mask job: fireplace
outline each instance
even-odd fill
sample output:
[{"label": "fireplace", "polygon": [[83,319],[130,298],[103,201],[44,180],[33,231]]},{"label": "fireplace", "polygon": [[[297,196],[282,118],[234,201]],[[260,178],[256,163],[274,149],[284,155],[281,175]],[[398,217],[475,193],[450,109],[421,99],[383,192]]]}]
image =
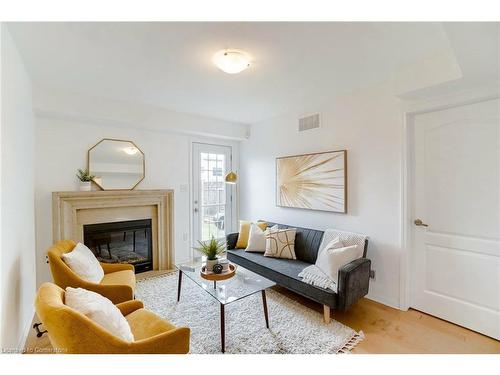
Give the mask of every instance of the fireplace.
[{"label": "fireplace", "polygon": [[83,232],[84,242],[93,252],[99,261],[105,263],[128,263],[134,265],[136,274],[153,269],[152,232],[152,219],[145,219],[143,220],[135,220],[83,225]]},{"label": "fireplace", "polygon": [[[173,266],[173,190],[134,190],[132,191],[99,191],[53,192],[53,242],[65,239],[71,239],[76,242],[85,243],[84,234],[84,227],[104,223],[108,224],[150,219],[152,244],[150,248],[152,252],[151,262],[153,270],[171,270]],[[105,262],[108,255],[107,246],[104,242],[101,246],[101,256]],[[133,240],[133,232],[125,234],[125,241]],[[140,238],[139,233],[136,229],[136,241]],[[116,234],[121,233],[123,242],[123,227]],[[110,241],[110,247],[112,256],[114,251]]]}]

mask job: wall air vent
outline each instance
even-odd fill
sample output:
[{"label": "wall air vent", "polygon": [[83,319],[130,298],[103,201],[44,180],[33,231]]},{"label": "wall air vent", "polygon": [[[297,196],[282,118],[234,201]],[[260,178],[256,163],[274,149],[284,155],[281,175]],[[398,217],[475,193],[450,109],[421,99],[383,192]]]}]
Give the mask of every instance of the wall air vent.
[{"label": "wall air vent", "polygon": [[320,126],[320,116],[319,112],[314,114],[310,115],[299,118],[299,132],[317,128],[321,127]]}]

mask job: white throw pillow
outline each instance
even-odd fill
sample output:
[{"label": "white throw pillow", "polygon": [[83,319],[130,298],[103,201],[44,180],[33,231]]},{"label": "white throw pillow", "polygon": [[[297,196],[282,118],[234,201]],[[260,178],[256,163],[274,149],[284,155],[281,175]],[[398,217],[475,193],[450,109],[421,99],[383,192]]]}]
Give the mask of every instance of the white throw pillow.
[{"label": "white throw pillow", "polygon": [[95,283],[100,283],[100,282],[104,276],[104,272],[98,260],[89,248],[82,243],[78,243],[72,251],[62,255],[63,260],[78,276],[87,281]]},{"label": "white throw pillow", "polygon": [[277,230],[278,226],[276,225],[271,228],[267,228],[266,230],[262,230],[259,226],[254,223],[251,223],[249,234],[248,244],[245,251],[250,252],[257,252],[264,253],[266,249],[266,235],[267,231],[272,230]]},{"label": "white throw pillow", "polygon": [[127,321],[118,308],[108,299],[97,293],[84,289],[67,287],[65,293],[65,305],[81,313],[114,335],[128,342],[135,341],[129,325]]},{"label": "white throw pillow", "polygon": [[287,228],[285,229],[273,229],[266,232],[266,250],[263,256],[270,257],[289,259],[296,259],[295,251],[294,248],[296,232],[296,228]]},{"label": "white throw pillow", "polygon": [[358,245],[343,247],[342,241],[337,237],[327,244],[323,250],[318,255],[315,265],[338,285],[338,273],[340,268],[354,260],[361,258],[363,254],[363,248]]},{"label": "white throw pillow", "polygon": [[331,250],[344,247],[344,245],[342,241],[341,241],[339,237],[336,237],[330,241],[318,254],[315,264],[317,266],[321,269],[326,268],[328,268],[329,260],[329,253],[327,249]]}]

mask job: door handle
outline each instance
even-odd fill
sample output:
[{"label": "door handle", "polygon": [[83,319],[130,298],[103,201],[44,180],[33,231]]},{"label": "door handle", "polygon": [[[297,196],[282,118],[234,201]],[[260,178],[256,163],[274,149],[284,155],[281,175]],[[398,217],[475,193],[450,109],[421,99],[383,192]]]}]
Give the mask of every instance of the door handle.
[{"label": "door handle", "polygon": [[415,219],[414,222],[415,225],[418,226],[428,227],[428,224],[424,223],[421,219]]}]

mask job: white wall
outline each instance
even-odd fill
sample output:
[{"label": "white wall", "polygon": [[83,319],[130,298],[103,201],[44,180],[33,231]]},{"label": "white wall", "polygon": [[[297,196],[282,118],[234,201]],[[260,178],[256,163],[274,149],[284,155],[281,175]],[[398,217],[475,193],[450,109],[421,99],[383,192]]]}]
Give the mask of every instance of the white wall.
[{"label": "white wall", "polygon": [[[189,238],[191,222],[191,212],[189,190],[190,178],[191,142],[196,140],[233,146],[233,154],[238,154],[238,142],[233,141],[194,137],[190,135],[157,130],[135,129],[125,126],[97,124],[89,120],[73,120],[54,117],[49,119],[46,115],[37,118],[36,131],[36,212],[37,234],[37,279],[38,283],[51,279],[49,268],[45,261],[46,250],[52,243],[52,223],[51,192],[56,191],[69,191],[77,189],[76,169],[86,166],[87,150],[104,137],[131,140],[145,153],[146,163],[146,176],[136,189],[174,189],[174,236],[175,261],[188,260],[191,253]],[[201,119],[197,118],[198,125],[203,126]],[[217,121],[206,119],[213,125]],[[182,184],[186,188],[181,190]],[[90,112],[87,117],[92,117]]]},{"label": "white wall", "polygon": [[[372,267],[376,272],[376,279],[371,281],[369,297],[392,306],[399,306],[399,276],[401,247],[400,241],[402,117],[399,100],[394,97],[392,88],[388,85],[368,89],[330,100],[317,108],[310,108],[311,112],[320,110],[322,118],[321,128],[299,133],[297,129],[299,113],[291,113],[253,125],[250,138],[240,144],[240,218],[245,219],[264,219],[294,225],[318,229],[333,228],[364,233],[370,237],[368,256],[372,261]],[[340,149],[347,149],[348,177],[348,214],[343,214],[275,207],[275,157]]]},{"label": "white wall", "polygon": [[33,303],[36,289],[35,278],[35,239],[34,216],[34,119],[32,109],[32,92],[31,83],[21,58],[9,34],[6,25],[1,25],[1,181],[1,294],[1,348],[21,348],[33,317]]}]

